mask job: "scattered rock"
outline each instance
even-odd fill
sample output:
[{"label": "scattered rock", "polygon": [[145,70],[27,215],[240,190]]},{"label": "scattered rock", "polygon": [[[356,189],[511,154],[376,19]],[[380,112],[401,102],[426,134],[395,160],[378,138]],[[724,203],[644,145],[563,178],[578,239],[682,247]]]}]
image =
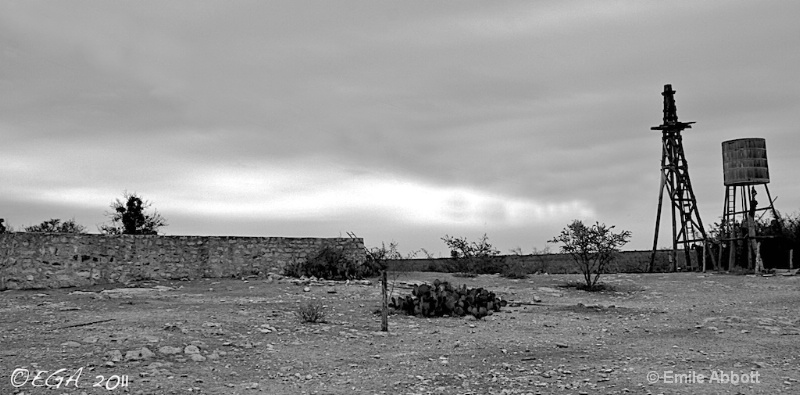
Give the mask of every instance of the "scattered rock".
[{"label": "scattered rock", "polygon": [[200,349],[195,345],[188,345],[183,350],[185,354],[198,354],[200,353]]},{"label": "scattered rock", "polygon": [[191,354],[190,359],[196,362],[202,362],[206,361],[206,357],[203,356],[199,354]]},{"label": "scattered rock", "polygon": [[182,349],[178,347],[168,346],[164,346],[160,348],[159,347],[158,352],[165,355],[169,355],[180,354],[182,351]]},{"label": "scattered rock", "polygon": [[80,343],[73,341],[68,341],[60,344],[62,345],[60,346],[67,347],[80,347],[81,345]]},{"label": "scattered rock", "polygon": [[303,288],[303,291],[306,292],[310,292],[311,288],[307,286]]},{"label": "scattered rock", "polygon": [[136,360],[146,360],[151,358],[155,356],[153,352],[146,347],[142,347],[141,349],[133,350],[128,351],[125,356],[125,361],[131,360],[135,361]]},{"label": "scattered rock", "polygon": [[121,361],[123,357],[121,351],[117,349],[113,349],[115,350],[110,350],[107,354],[107,355],[111,362],[119,362]]}]

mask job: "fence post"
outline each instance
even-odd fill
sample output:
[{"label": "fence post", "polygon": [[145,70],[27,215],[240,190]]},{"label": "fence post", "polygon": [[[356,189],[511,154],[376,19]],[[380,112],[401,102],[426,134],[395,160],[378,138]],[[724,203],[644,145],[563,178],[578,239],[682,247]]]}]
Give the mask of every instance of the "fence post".
[{"label": "fence post", "polygon": [[381,331],[388,332],[388,306],[387,283],[387,271],[383,269],[382,274],[382,314]]},{"label": "fence post", "polygon": [[703,247],[702,267],[702,272],[705,273],[706,271],[706,259],[708,243],[705,241],[704,240]]}]

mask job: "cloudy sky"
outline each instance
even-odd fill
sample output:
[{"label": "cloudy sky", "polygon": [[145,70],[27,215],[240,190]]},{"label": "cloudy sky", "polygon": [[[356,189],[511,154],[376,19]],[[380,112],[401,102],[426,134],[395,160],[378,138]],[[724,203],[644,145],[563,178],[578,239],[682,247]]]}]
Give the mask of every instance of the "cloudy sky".
[{"label": "cloudy sky", "polygon": [[[127,190],[146,197],[168,221],[167,235],[303,236],[338,237],[353,231],[370,246],[395,240],[403,253],[424,248],[435,254],[448,255],[441,237],[446,234],[476,239],[485,233],[499,250],[541,248],[572,219],[595,220],[634,232],[629,249],[651,249],[659,187],[660,133],[649,128],[662,123],[662,85],[673,84],[680,120],[698,122],[682,135],[703,222],[714,223],[723,213],[721,141],[758,136],[767,139],[772,192],[778,210],[790,213],[800,210],[800,185],[797,181],[800,116],[800,2],[786,1],[144,1],[0,1],[0,216],[18,230],[50,218],[74,219],[96,233],[111,202]],[[659,245],[669,245],[667,230]]]}]

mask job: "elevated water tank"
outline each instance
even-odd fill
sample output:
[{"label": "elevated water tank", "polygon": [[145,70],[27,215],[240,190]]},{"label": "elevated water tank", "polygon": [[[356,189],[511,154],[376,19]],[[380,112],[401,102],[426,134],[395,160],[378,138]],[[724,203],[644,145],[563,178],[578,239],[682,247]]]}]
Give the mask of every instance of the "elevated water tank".
[{"label": "elevated water tank", "polygon": [[743,138],[739,139],[726,141],[722,143],[724,182],[725,186],[742,185],[765,184],[769,183],[769,175],[765,139],[761,138]]}]

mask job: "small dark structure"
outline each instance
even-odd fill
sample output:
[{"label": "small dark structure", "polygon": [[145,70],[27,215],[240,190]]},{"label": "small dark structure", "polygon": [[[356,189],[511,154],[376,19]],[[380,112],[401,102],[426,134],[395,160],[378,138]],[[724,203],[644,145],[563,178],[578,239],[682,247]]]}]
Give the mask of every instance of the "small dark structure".
[{"label": "small dark structure", "polygon": [[695,268],[691,260],[691,247],[700,243],[705,246],[707,237],[699,214],[695,195],[693,191],[688,171],[688,164],[683,151],[681,131],[690,128],[694,122],[680,122],[678,118],[672,86],[667,83],[662,94],[663,98],[663,125],[652,127],[651,130],[661,130],[662,137],[661,179],[653,247],[649,269],[652,273],[656,254],[664,191],[666,190],[671,203],[672,237],[672,251],[670,256],[673,267],[673,271],[677,270],[677,252],[679,244],[683,247],[685,254],[687,267]]}]

